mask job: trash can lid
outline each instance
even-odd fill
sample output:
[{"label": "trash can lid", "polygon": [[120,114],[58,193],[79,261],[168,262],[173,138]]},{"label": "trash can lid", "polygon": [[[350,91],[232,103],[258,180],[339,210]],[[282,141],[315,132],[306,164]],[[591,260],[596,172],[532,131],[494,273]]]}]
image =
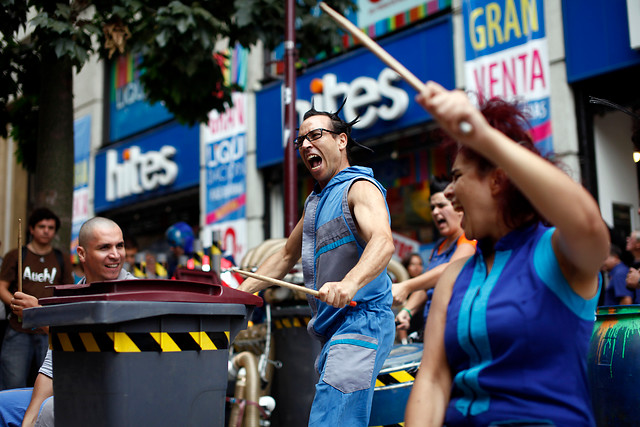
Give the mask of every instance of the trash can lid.
[{"label": "trash can lid", "polygon": [[245,322],[247,314],[254,307],[249,305],[219,303],[221,304],[147,301],[83,301],[66,304],[53,304],[25,309],[23,313],[23,324],[25,328],[48,326],[90,325],[101,324],[114,324],[155,317],[179,315],[198,316],[222,316],[236,322]]},{"label": "trash can lid", "polygon": [[177,302],[243,304],[261,307],[263,303],[262,298],[252,294],[217,284],[180,280],[142,279],[138,280],[131,280],[96,282],[89,284],[67,285],[54,285],[54,296],[40,299],[40,305],[48,305],[89,301],[144,301]]}]

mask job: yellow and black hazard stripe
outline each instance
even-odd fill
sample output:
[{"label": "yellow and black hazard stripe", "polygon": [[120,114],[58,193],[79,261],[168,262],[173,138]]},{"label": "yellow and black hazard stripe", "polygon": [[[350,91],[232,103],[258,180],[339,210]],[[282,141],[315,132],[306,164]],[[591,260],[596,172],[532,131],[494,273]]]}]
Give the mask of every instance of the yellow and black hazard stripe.
[{"label": "yellow and black hazard stripe", "polygon": [[[400,369],[393,371],[386,371],[378,375],[375,386],[376,390],[383,387],[407,387],[412,385],[419,367],[418,365],[407,366],[407,369]],[[401,422],[397,423],[389,424],[382,426],[375,426],[378,427],[395,427],[404,426],[405,422]]]},{"label": "yellow and black hazard stripe", "polygon": [[201,331],[197,332],[60,332],[50,333],[50,346],[54,351],[73,352],[118,352],[122,353],[154,351],[159,352],[200,351],[217,350],[226,350],[229,346],[229,332],[210,332]]},{"label": "yellow and black hazard stripe", "polygon": [[418,370],[418,366],[413,366],[406,369],[401,369],[394,371],[379,374],[376,380],[375,388],[389,386],[397,384],[413,382]]},{"label": "yellow and black hazard stripe", "polygon": [[274,319],[274,324],[276,329],[293,328],[301,327],[306,328],[311,318],[307,316],[293,316],[291,317],[286,317]]}]

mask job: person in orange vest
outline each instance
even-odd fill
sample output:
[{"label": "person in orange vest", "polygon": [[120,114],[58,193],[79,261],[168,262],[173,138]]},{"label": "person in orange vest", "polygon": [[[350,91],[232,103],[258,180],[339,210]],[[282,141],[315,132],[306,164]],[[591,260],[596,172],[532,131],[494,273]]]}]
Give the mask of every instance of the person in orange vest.
[{"label": "person in orange vest", "polygon": [[[449,264],[457,260],[471,256],[476,251],[476,242],[467,239],[461,224],[463,213],[455,210],[451,203],[445,196],[445,190],[449,184],[448,180],[436,178],[430,184],[431,195],[430,200],[432,218],[437,227],[441,237],[436,242],[428,260],[426,271],[419,275],[402,282],[393,284],[392,291],[395,303],[404,304],[396,317],[399,329],[408,329],[414,315],[422,315],[422,325],[426,322],[435,286],[440,277]],[[419,335],[418,340],[422,342],[423,328],[419,328]]]}]

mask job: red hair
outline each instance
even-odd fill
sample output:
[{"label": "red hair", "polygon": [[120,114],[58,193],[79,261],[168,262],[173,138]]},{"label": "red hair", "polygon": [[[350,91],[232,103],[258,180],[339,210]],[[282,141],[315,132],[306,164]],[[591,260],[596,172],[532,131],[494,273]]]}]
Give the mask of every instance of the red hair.
[{"label": "red hair", "polygon": [[[479,109],[490,125],[503,133],[508,137],[530,151],[540,156],[542,156],[534,145],[530,132],[530,126],[527,115],[523,110],[521,104],[516,101],[510,102],[500,98],[491,98],[490,100],[479,100]],[[500,181],[501,188],[497,196],[498,207],[501,211],[505,224],[512,229],[519,228],[543,220],[541,216],[534,208],[529,201],[512,182],[509,178]],[[456,156],[462,155],[465,159],[475,164],[479,175],[483,177],[496,168],[494,164],[479,153],[466,146],[458,143],[447,136],[444,142],[448,144],[457,144]]]}]

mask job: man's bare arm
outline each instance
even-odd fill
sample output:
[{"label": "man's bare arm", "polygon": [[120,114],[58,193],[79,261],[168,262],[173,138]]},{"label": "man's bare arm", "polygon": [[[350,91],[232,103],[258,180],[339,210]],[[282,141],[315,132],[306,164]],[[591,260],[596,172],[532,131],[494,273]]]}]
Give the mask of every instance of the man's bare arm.
[{"label": "man's bare arm", "polygon": [[22,423],[22,427],[33,427],[37,419],[40,407],[42,404],[48,397],[53,396],[53,379],[41,373],[39,373],[36,378],[31,400],[26,410],[24,418]]},{"label": "man's bare arm", "polygon": [[326,282],[320,289],[320,299],[335,307],[344,307],[355,295],[357,291],[378,276],[387,266],[394,251],[394,247],[386,204],[383,195],[375,185],[365,180],[354,182],[349,192],[348,200],[359,234],[366,243],[364,250],[358,262],[346,275],[340,282]]},{"label": "man's bare arm", "polygon": [[449,261],[432,268],[413,278],[394,284],[392,289],[395,304],[400,304],[404,303],[409,295],[414,291],[423,290],[434,288],[441,275],[450,263],[459,259],[468,257],[474,254],[475,248],[474,244],[462,243],[457,247]]},{"label": "man's bare arm", "polygon": [[[293,267],[300,258],[301,254],[302,238],[303,215],[287,240],[285,246],[262,263],[256,272],[269,277],[280,279],[284,277]],[[248,277],[237,289],[251,293],[259,291],[270,286],[272,284]]]}]

